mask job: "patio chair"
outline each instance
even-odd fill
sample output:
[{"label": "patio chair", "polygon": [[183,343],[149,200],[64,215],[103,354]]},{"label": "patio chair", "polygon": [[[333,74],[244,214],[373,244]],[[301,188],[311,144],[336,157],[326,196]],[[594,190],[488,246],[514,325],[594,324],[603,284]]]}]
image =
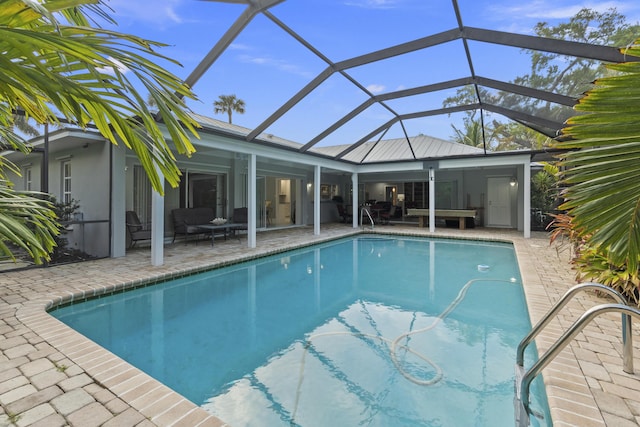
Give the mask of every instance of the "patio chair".
[{"label": "patio chair", "polygon": [[235,208],[233,212],[232,222],[238,224],[242,224],[234,229],[239,230],[247,230],[248,226],[248,207],[241,207],[239,208]]},{"label": "patio chair", "polygon": [[338,213],[342,220],[342,222],[347,223],[353,216],[351,212],[350,214],[343,204],[336,204],[338,211]]},{"label": "patio chair", "polygon": [[381,224],[389,224],[390,220],[390,219],[395,217],[396,206],[392,205],[388,211],[383,211],[379,212],[378,217],[380,220]]},{"label": "patio chair", "polygon": [[138,241],[145,240],[151,240],[151,230],[145,229],[143,225],[140,221],[135,211],[126,211],[126,224],[130,239],[129,248],[132,248]]}]

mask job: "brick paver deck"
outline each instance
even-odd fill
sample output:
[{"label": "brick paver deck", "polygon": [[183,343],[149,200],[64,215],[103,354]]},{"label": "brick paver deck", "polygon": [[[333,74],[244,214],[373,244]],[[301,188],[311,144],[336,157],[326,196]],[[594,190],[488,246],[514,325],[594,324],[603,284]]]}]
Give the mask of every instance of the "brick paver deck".
[{"label": "brick paver deck", "polygon": [[[246,240],[217,241],[213,248],[204,241],[199,244],[179,242],[165,247],[165,264],[159,267],[150,266],[150,249],[142,248],[130,251],[125,258],[98,260],[77,264],[0,273],[0,426],[221,426],[225,424],[176,393],[64,325],[46,313],[47,308],[68,301],[111,292],[128,287],[230,263],[241,258],[253,258],[281,250],[359,232],[343,224],[323,225],[321,235],[314,237],[312,228],[300,228],[259,233],[255,249],[246,249]],[[640,424],[640,375],[623,373],[620,315],[605,315],[592,322],[543,372],[551,409],[554,426],[636,426]],[[567,289],[576,283],[568,262],[569,253],[549,245],[546,233],[537,233],[530,239],[524,239],[516,232],[484,229],[460,230],[437,229],[435,236],[500,239],[512,241],[516,247],[532,323],[536,322]],[[585,310],[606,300],[592,294],[584,294],[568,305],[561,314],[536,341],[539,351],[544,351]],[[376,228],[376,232],[428,234],[428,230],[402,225]],[[635,365],[640,371],[639,322],[634,321]]]}]

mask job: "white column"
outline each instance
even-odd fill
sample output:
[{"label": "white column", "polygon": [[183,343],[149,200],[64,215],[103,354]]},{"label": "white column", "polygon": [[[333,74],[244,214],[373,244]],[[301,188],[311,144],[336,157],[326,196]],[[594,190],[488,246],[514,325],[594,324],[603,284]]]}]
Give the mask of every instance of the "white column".
[{"label": "white column", "polygon": [[[163,264],[164,234],[164,197],[159,193],[155,191],[152,191],[151,223],[151,264],[154,266],[159,266]],[[155,167],[160,177],[162,185],[164,186],[164,178],[159,168]]]},{"label": "white column", "polygon": [[351,177],[352,181],[352,224],[353,228],[358,228],[359,214],[358,208],[359,204],[359,199],[358,174],[354,172]]},{"label": "white column", "polygon": [[321,175],[321,167],[317,164],[314,169],[314,182],[313,186],[314,192],[314,235],[320,235],[320,197]]},{"label": "white column", "polygon": [[247,190],[248,198],[248,202],[247,206],[248,214],[248,248],[256,248],[256,226],[257,188],[257,172],[256,174],[257,156],[254,154],[250,154],[248,161],[248,177],[247,181],[248,191]]},{"label": "white column", "polygon": [[523,213],[524,217],[523,228],[524,226],[524,238],[531,238],[531,229],[530,198],[531,194],[530,177],[531,172],[530,165],[530,161],[527,161],[524,165],[523,183],[524,211]]},{"label": "white column", "polygon": [[122,257],[126,255],[126,251],[127,241],[125,212],[126,208],[126,162],[124,144],[117,146],[109,143],[112,157],[111,164],[111,197],[112,201],[111,206],[111,236],[110,249],[111,257]]},{"label": "white column", "polygon": [[430,167],[429,170],[429,228],[429,232],[431,233],[435,232],[435,173],[434,168]]}]

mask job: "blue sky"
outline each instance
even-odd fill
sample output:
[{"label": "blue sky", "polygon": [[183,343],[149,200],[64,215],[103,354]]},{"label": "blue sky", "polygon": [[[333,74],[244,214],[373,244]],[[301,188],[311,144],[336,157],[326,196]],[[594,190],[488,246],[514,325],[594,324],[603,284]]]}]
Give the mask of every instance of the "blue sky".
[{"label": "blue sky", "polygon": [[[235,94],[246,102],[246,114],[234,116],[234,124],[254,128],[328,66],[264,16],[258,15],[193,88],[200,100],[188,104],[196,112],[226,121],[226,116],[213,114],[212,103],[222,94]],[[312,44],[324,55],[334,62],[457,27],[450,0],[287,0],[269,10],[279,19]],[[185,79],[244,9],[244,5],[195,0],[109,0],[109,4],[119,25],[118,30],[169,44],[160,52],[179,61],[183,67],[166,67]],[[630,0],[601,2],[553,0],[542,0],[530,2],[459,0],[464,25],[530,35],[536,22],[545,21],[552,25],[567,20],[583,7],[602,10],[614,7],[632,23],[640,22],[640,1]],[[454,42],[346,71],[375,94],[467,76],[469,72],[461,42]],[[266,131],[303,144],[368,98],[364,93],[339,74],[334,75]],[[526,55],[516,49],[471,42],[476,75],[508,81],[528,71],[529,63]],[[352,143],[393,117],[384,107],[374,106],[329,137],[323,144]],[[451,123],[459,125],[461,115],[405,121],[406,131],[411,135],[421,133],[447,139],[453,134]],[[441,106],[443,97],[456,93],[450,91],[391,101],[388,105],[399,113],[434,109]],[[402,136],[402,129],[395,125],[385,138]]]}]

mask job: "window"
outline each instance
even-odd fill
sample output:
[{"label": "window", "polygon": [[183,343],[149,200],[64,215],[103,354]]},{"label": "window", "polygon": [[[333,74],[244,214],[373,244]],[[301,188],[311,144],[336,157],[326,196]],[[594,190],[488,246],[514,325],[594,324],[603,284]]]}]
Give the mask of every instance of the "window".
[{"label": "window", "polygon": [[32,189],[32,170],[30,167],[24,169],[23,178],[24,176],[24,187],[26,191],[31,191]]},{"label": "window", "polygon": [[61,163],[62,175],[62,201],[65,203],[70,203],[72,199],[71,190],[71,165],[70,161],[65,161]]},{"label": "window", "polygon": [[152,188],[151,184],[142,166],[138,165],[135,165],[133,170],[134,172],[133,177],[134,181],[133,190],[133,209],[137,214],[142,223],[151,223]]}]

